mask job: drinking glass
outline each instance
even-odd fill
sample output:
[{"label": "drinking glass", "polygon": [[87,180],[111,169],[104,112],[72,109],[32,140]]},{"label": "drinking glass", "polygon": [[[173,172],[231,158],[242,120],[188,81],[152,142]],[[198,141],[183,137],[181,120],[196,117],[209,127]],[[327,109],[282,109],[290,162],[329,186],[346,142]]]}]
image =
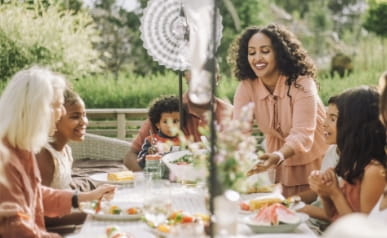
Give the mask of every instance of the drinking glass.
[{"label": "drinking glass", "polygon": [[152,180],[148,189],[144,204],[144,215],[146,220],[151,223],[156,227],[166,221],[168,216],[171,212],[171,203],[170,186],[169,181],[163,180]]},{"label": "drinking glass", "polygon": [[219,237],[231,237],[237,235],[238,211],[238,202],[240,197],[239,193],[231,190],[227,190],[224,194],[219,196],[215,198],[215,208],[216,232]]}]

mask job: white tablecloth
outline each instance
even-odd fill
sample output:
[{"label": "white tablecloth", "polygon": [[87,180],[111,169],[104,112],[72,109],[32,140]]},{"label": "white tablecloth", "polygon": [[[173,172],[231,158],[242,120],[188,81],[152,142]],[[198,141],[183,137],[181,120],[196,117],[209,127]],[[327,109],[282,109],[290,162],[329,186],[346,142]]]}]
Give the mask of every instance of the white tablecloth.
[{"label": "white tablecloth", "polygon": [[[131,233],[136,238],[157,238],[157,237],[146,224],[139,220],[135,221],[119,221],[97,220],[89,216],[86,221],[81,230],[80,233],[68,236],[70,238],[88,237],[93,238],[106,238],[105,233],[106,227],[114,225],[118,226],[121,231]],[[171,196],[173,208],[177,210],[183,210],[190,213],[207,213],[204,195],[201,189],[190,188],[175,184],[175,185],[171,187]],[[261,237],[274,238],[315,238],[317,237],[309,227],[303,222],[293,233],[279,234],[254,234],[247,225],[239,222],[237,229],[239,235],[236,237],[248,237],[257,238]],[[122,201],[131,202],[143,202],[145,191],[139,191],[134,188],[120,188],[116,193],[113,201],[122,202]],[[243,216],[239,214],[238,216]]]}]

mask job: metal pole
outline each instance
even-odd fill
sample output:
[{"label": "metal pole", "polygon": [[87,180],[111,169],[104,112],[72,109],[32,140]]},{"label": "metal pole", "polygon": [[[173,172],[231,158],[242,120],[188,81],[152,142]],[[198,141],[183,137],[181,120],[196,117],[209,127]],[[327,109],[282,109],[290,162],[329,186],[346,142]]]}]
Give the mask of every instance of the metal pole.
[{"label": "metal pole", "polygon": [[[217,178],[217,168],[215,158],[216,135],[215,124],[216,117],[214,109],[216,89],[216,38],[217,6],[217,0],[214,0],[213,20],[212,33],[212,39],[213,45],[212,47],[213,51],[212,60],[212,64],[211,91],[211,109],[210,132],[210,162],[209,185],[209,193],[210,195],[209,202],[210,213],[213,217],[215,213],[214,201],[215,197],[220,194],[220,187]],[[210,219],[210,237],[212,238],[216,236],[214,226],[212,219]]]},{"label": "metal pole", "polygon": [[183,122],[184,118],[183,107],[182,97],[183,91],[182,93],[183,89],[182,82],[183,71],[179,71],[179,105],[180,121],[180,128],[183,132]]}]

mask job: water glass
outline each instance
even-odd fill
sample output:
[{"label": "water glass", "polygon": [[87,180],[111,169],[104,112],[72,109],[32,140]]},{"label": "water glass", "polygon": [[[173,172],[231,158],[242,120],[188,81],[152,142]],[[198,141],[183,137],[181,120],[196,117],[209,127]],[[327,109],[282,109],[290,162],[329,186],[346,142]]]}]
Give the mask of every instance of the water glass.
[{"label": "water glass", "polygon": [[223,237],[231,237],[237,234],[238,203],[240,196],[237,192],[231,190],[227,190],[224,194],[215,198],[215,218],[216,232],[218,236]]},{"label": "water glass", "polygon": [[144,209],[144,215],[146,220],[152,223],[156,227],[166,221],[168,216],[172,210],[171,203],[170,186],[169,181],[163,180],[152,180],[147,190],[147,195],[145,196]]},{"label": "water glass", "polygon": [[174,229],[172,229],[171,234],[167,237],[172,238],[183,238],[181,237],[188,238],[202,238],[206,237],[204,231],[204,224],[202,223],[189,223],[185,224],[179,224],[174,226]]}]

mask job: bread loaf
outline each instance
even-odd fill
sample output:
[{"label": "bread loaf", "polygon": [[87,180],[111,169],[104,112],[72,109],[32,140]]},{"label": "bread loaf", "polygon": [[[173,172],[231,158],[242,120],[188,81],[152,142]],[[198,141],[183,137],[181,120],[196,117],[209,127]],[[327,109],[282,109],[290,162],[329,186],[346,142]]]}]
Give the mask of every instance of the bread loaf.
[{"label": "bread loaf", "polygon": [[108,173],[108,180],[111,181],[130,181],[134,179],[134,175],[132,171],[121,171],[119,172],[114,172]]}]

